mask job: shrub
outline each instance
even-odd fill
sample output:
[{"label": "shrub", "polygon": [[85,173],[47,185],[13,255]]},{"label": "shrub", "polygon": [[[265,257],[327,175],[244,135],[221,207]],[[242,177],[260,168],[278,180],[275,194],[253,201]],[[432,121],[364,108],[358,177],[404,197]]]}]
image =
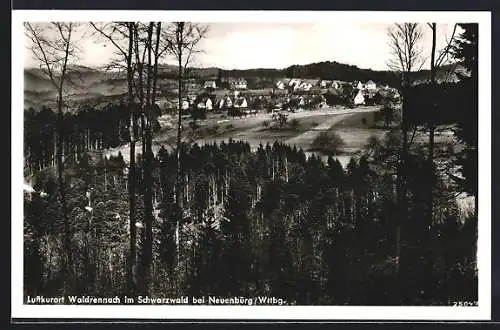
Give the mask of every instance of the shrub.
[{"label": "shrub", "polygon": [[341,147],[345,145],[345,143],[338,133],[332,132],[330,133],[326,132],[322,132],[312,141],[312,150],[320,151],[326,154],[333,155],[339,153]]},{"label": "shrub", "polygon": [[263,123],[264,127],[269,127],[270,124],[269,121],[264,121]]},{"label": "shrub", "polygon": [[384,125],[387,129],[392,123],[399,124],[401,121],[401,111],[395,107],[394,107],[390,105],[385,105],[381,108],[380,113],[380,118],[381,116],[384,122]]},{"label": "shrub", "polygon": [[293,130],[297,130],[300,126],[300,121],[298,119],[294,119],[292,120],[291,120],[289,124],[291,129]]},{"label": "shrub", "polygon": [[287,123],[288,117],[288,115],[281,113],[277,113],[273,115],[272,120],[271,128],[276,129],[281,129],[285,127]]},{"label": "shrub", "polygon": [[232,124],[228,124],[228,126],[227,124],[225,128],[228,130],[235,128],[234,127],[234,125]]}]

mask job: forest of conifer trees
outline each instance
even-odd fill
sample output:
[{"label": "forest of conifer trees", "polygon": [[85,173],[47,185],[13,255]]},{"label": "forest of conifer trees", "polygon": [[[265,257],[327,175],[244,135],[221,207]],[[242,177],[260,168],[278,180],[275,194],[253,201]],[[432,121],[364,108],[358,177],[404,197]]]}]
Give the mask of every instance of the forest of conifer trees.
[{"label": "forest of conifer trees", "polygon": [[[473,214],[461,213],[446,184],[438,179],[435,199],[443,201],[437,206],[432,228],[423,228],[422,216],[425,187],[418,179],[409,183],[411,205],[410,222],[403,235],[400,274],[395,274],[395,186],[392,172],[386,170],[386,164],[394,153],[389,140],[376,147],[377,158],[362,157],[349,163],[346,170],[331,157],[326,164],[315,156],[307,158],[303,151],[279,144],[262,146],[254,153],[246,143],[232,141],[218,145],[185,146],[181,155],[185,165],[182,170],[183,201],[182,214],[175,214],[175,204],[171,197],[175,179],[175,155],[163,149],[156,156],[154,178],[155,204],[153,277],[147,292],[154,296],[182,294],[231,296],[274,295],[294,304],[443,304],[476,296],[474,243],[476,225]],[[111,295],[127,293],[126,261],[128,237],[127,208],[123,159],[91,159],[85,157],[75,167],[75,176],[68,180],[68,203],[71,221],[72,251],[64,251],[61,245],[61,225],[58,220],[57,187],[50,177],[37,183],[35,189],[46,192],[45,198],[34,194],[26,204],[26,290],[32,296],[36,294],[53,295],[59,291],[61,278],[61,253],[72,253],[74,262],[74,291],[80,294]],[[412,162],[415,171],[423,171],[423,162],[416,157]],[[174,218],[182,219],[177,246]],[[143,181],[139,179],[138,192],[144,190]],[[404,277],[404,283],[398,286],[398,276]],[[139,226],[139,249],[143,232]],[[140,213],[136,222],[144,222]],[[142,201],[137,201],[139,211]],[[430,272],[422,271],[430,266]]]}]

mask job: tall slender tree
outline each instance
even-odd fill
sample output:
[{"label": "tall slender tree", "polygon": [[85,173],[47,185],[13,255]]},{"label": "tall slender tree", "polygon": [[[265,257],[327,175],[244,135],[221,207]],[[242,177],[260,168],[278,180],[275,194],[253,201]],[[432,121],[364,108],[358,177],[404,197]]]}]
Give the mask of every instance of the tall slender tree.
[{"label": "tall slender tree", "polygon": [[[446,43],[445,47],[436,54],[437,30],[437,24],[434,22],[428,24],[432,32],[432,40],[430,70],[430,82],[432,86],[432,90],[434,90],[437,84],[437,71],[441,68],[443,64],[447,63],[452,49],[452,45],[457,28],[457,24],[454,25],[453,31],[450,39]],[[434,168],[434,156],[435,132],[437,124],[436,119],[436,114],[438,110],[437,99],[432,103],[432,107],[428,113],[427,124],[429,132],[428,160],[430,169]],[[432,220],[433,214],[433,180],[429,180],[429,189],[427,205],[429,219]]]},{"label": "tall slender tree", "polygon": [[137,253],[136,248],[137,242],[136,217],[137,213],[136,206],[136,187],[137,183],[136,172],[137,108],[134,100],[134,75],[135,69],[133,64],[134,48],[134,22],[117,22],[101,24],[90,22],[90,24],[94,29],[105,41],[109,42],[115,47],[117,59],[112,61],[112,67],[120,69],[125,68],[127,77],[127,108],[129,115],[129,160],[128,177],[129,211],[130,252],[128,267],[128,283],[130,292],[134,294],[137,284],[137,268],[136,263]]},{"label": "tall slender tree", "polygon": [[402,97],[402,101],[401,118],[402,116],[401,128],[403,137],[398,168],[397,183],[397,203],[399,211],[397,222],[396,239],[396,256],[398,259],[396,272],[399,272],[401,240],[401,225],[406,223],[408,210],[407,191],[407,167],[409,147],[408,138],[408,132],[410,127],[408,117],[406,113],[407,103],[406,95],[411,83],[410,73],[421,68],[424,62],[422,59],[422,48],[421,43],[423,36],[421,29],[418,23],[397,23],[390,27],[388,31],[389,45],[391,49],[391,57],[387,64],[391,70],[400,75],[400,86]]},{"label": "tall slender tree", "polygon": [[175,189],[176,221],[176,234],[177,256],[179,249],[179,238],[180,220],[182,205],[182,174],[181,159],[182,115],[182,107],[184,87],[184,83],[186,76],[186,72],[189,66],[192,62],[195,55],[200,52],[199,46],[201,41],[206,35],[208,28],[198,24],[187,22],[173,22],[163,35],[163,39],[168,46],[168,51],[176,60],[178,68],[177,76],[178,84],[178,114],[177,127],[176,150],[176,170]]},{"label": "tall slender tree", "polygon": [[65,284],[65,290],[68,291],[68,281],[72,274],[71,236],[68,215],[64,181],[64,150],[63,123],[64,91],[68,70],[68,63],[76,59],[78,50],[77,41],[75,34],[78,25],[74,23],[53,22],[48,24],[39,24],[25,23],[25,34],[31,41],[30,48],[34,56],[39,63],[42,70],[49,78],[57,94],[57,101],[56,160],[58,179],[65,233],[64,246],[66,251],[65,260],[65,269],[66,273]]},{"label": "tall slender tree", "polygon": [[470,24],[458,24],[464,30],[454,41],[452,48],[453,57],[466,69],[465,73],[459,75],[463,92],[461,93],[458,125],[455,131],[455,136],[467,146],[459,156],[458,164],[462,173],[463,178],[455,178],[464,191],[474,196],[476,207],[476,217],[477,215],[478,176],[477,171],[478,124],[478,23],[472,23]]},{"label": "tall slender tree", "polygon": [[147,30],[147,37],[145,46],[147,49],[147,55],[148,59],[147,64],[146,94],[145,113],[145,124],[142,144],[145,146],[143,173],[144,177],[143,183],[144,189],[144,210],[145,236],[142,254],[142,265],[144,274],[140,277],[143,281],[143,291],[147,292],[151,274],[153,235],[152,227],[153,225],[153,192],[152,165],[153,156],[151,148],[152,141],[151,124],[152,117],[151,112],[153,106],[151,86],[153,82],[152,53],[152,39],[154,24],[153,22],[149,22]]},{"label": "tall slender tree", "polygon": [[460,77],[460,95],[457,97],[459,101],[458,114],[459,119],[454,133],[457,139],[465,144],[465,148],[458,154],[456,163],[461,173],[461,177],[451,174],[463,191],[474,197],[474,216],[471,224],[474,243],[472,256],[476,256],[477,252],[477,241],[478,201],[478,89],[479,85],[478,66],[478,44],[479,40],[477,23],[471,23],[469,24],[458,24],[464,30],[455,41],[453,45],[453,56],[467,70]]}]

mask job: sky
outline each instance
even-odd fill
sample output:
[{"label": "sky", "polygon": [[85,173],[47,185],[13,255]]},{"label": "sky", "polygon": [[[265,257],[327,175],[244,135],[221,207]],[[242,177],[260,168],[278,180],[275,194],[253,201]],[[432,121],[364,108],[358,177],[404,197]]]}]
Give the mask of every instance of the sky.
[{"label": "sky", "polygon": [[[271,23],[267,22],[221,23],[207,23],[209,29],[205,39],[199,44],[204,53],[197,54],[193,64],[198,67],[217,67],[225,69],[283,68],[296,64],[306,64],[323,61],[334,61],[375,70],[388,70],[387,61],[390,56],[390,50],[388,45],[387,30],[391,24],[379,22],[333,22],[314,23]],[[89,32],[90,28],[84,24],[79,33],[86,35],[80,42],[81,53],[77,64],[93,67],[107,64],[113,56],[113,47],[97,41]],[[454,24],[438,24],[437,41],[437,50],[441,49],[446,43],[446,39],[451,37]],[[424,34],[423,43],[424,54],[430,54],[430,49],[432,37],[430,28],[425,23],[420,26]],[[24,62],[26,67],[38,66],[29,51],[25,51]],[[424,68],[429,66],[428,59]]]}]

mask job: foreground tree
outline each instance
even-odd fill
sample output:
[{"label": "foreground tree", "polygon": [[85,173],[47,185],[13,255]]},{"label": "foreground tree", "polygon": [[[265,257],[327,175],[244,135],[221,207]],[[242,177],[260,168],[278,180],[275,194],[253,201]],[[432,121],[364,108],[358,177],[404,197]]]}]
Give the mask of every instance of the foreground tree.
[{"label": "foreground tree", "polygon": [[478,131],[478,30],[478,24],[458,24],[464,30],[455,40],[453,46],[453,56],[467,71],[463,74],[459,75],[464,92],[461,96],[459,104],[462,106],[459,110],[459,119],[455,135],[458,139],[466,144],[466,147],[459,156],[458,164],[460,168],[463,179],[455,178],[464,191],[474,196],[475,200],[475,212],[477,218],[477,213],[478,169],[477,165]]},{"label": "foreground tree", "polygon": [[143,274],[141,277],[142,282],[142,291],[147,294],[151,275],[153,237],[153,182],[152,177],[153,165],[152,138],[151,124],[152,118],[151,114],[153,105],[151,88],[153,81],[152,56],[152,43],[154,23],[149,21],[147,29],[147,37],[145,45],[148,59],[147,62],[146,97],[145,104],[145,124],[143,136],[144,163],[143,170],[144,212],[145,234],[142,252],[142,261],[141,266]]},{"label": "foreground tree", "polygon": [[[431,230],[432,242],[429,246],[432,271],[428,276],[414,259],[409,259],[406,245],[401,271],[405,270],[403,288],[395,285],[394,239],[395,224],[391,222],[396,205],[394,183],[388,168],[394,163],[401,145],[400,139],[385,138],[378,146],[381,162],[362,156],[359,161],[351,160],[345,172],[339,162],[330,157],[327,165],[314,155],[307,158],[302,150],[277,143],[252,151],[248,143],[231,141],[200,146],[194,144],[183,149],[181,157],[185,158],[186,193],[192,197],[183,206],[191,211],[187,223],[182,226],[181,267],[174,267],[175,238],[169,209],[173,202],[176,155],[163,149],[158,154],[160,170],[154,172],[162,193],[161,217],[158,254],[152,254],[155,261],[148,293],[155,296],[189,295],[246,296],[268,296],[282,298],[292,304],[351,305],[449,305],[450,301],[477,300],[473,264],[471,235],[463,231],[461,223],[468,223],[466,215],[458,211],[454,203],[444,202],[436,203],[436,223]],[[75,236],[73,248],[79,292],[98,296],[127,294],[125,267],[128,245],[127,227],[120,218],[128,209],[124,188],[126,180],[121,178],[124,161],[119,159],[86,160],[78,164],[78,171],[72,179],[73,186],[68,192]],[[57,247],[58,227],[51,222],[60,209],[57,198],[41,196],[33,192],[25,201],[25,242],[30,263],[27,269],[27,294],[55,295],[61,289],[57,280],[62,276],[59,266],[63,250]],[[426,192],[420,176],[409,177],[409,217],[416,225],[422,216],[422,195]],[[425,154],[413,151],[408,165],[417,174],[426,161]],[[54,182],[41,180],[33,186],[51,196],[58,190]],[[453,194],[441,181],[436,188],[436,201]],[[89,184],[96,190],[87,201],[85,193]],[[35,264],[40,259],[41,268]]]},{"label": "foreground tree", "polygon": [[459,153],[456,163],[461,173],[461,177],[450,174],[460,186],[461,190],[474,197],[474,213],[473,220],[469,226],[474,246],[471,254],[476,258],[477,252],[477,232],[478,210],[478,23],[470,24],[458,24],[464,30],[455,41],[453,48],[453,55],[456,60],[465,67],[466,71],[463,75],[460,75],[461,82],[458,113],[459,119],[454,133],[456,138],[465,144],[465,148]]},{"label": "foreground tree", "polygon": [[30,49],[33,55],[40,65],[41,70],[46,74],[57,93],[57,128],[56,133],[57,137],[56,158],[56,164],[58,176],[59,191],[61,200],[62,214],[64,221],[64,229],[65,235],[64,244],[67,252],[65,256],[65,269],[67,273],[65,291],[68,291],[67,283],[70,278],[72,273],[71,238],[65,192],[64,179],[64,163],[63,146],[64,142],[63,131],[63,111],[64,101],[63,97],[68,68],[68,64],[76,59],[78,50],[77,43],[75,36],[75,31],[78,26],[74,23],[53,22],[46,24],[41,23],[39,24],[25,23],[25,34],[31,41]]},{"label": "foreground tree", "polygon": [[422,48],[421,44],[423,36],[420,26],[416,23],[397,23],[390,27],[388,31],[389,45],[391,49],[391,58],[388,63],[389,68],[400,75],[400,87],[403,100],[402,104],[401,115],[402,145],[398,164],[397,185],[397,204],[399,209],[397,223],[396,241],[397,273],[399,272],[401,237],[401,225],[407,222],[408,205],[407,198],[407,166],[409,149],[408,136],[408,132],[410,127],[407,112],[407,91],[411,84],[410,73],[420,69],[424,63],[422,59]]},{"label": "foreground tree", "polygon": [[182,174],[181,160],[182,112],[181,112],[184,93],[183,87],[189,65],[191,64],[195,55],[200,52],[199,47],[201,41],[207,35],[208,27],[188,22],[175,22],[168,27],[163,36],[164,43],[168,44],[168,52],[176,59],[178,70],[177,78],[178,82],[178,120],[177,125],[176,156],[177,161],[176,170],[175,189],[176,221],[176,236],[177,256],[179,249],[179,229],[182,205]]},{"label": "foreground tree", "polygon": [[137,284],[137,279],[136,260],[137,256],[136,247],[137,236],[136,223],[136,187],[137,183],[136,172],[136,156],[137,122],[137,114],[133,91],[134,83],[133,79],[135,70],[133,63],[134,30],[135,22],[117,22],[101,24],[90,22],[91,25],[99,35],[112,44],[115,48],[117,58],[112,63],[112,68],[125,69],[127,76],[127,108],[129,115],[129,147],[130,151],[129,156],[128,181],[129,207],[130,252],[128,269],[129,281],[129,291],[134,294]]},{"label": "foreground tree", "polygon": [[[446,45],[436,54],[437,30],[437,23],[427,23],[432,32],[431,60],[430,64],[431,68],[430,73],[430,82],[432,86],[432,90],[436,90],[437,80],[437,72],[442,66],[448,62],[452,49],[452,42],[453,42],[457,26],[455,23],[451,37],[451,38],[446,41]],[[434,158],[435,132],[437,124],[437,112],[439,111],[437,102],[439,100],[434,100],[430,109],[428,109],[428,115],[426,119],[429,133],[428,160],[430,170],[434,169]],[[432,221],[433,215],[433,191],[434,187],[433,180],[429,180],[429,188],[427,205],[427,209],[429,221]]]}]

